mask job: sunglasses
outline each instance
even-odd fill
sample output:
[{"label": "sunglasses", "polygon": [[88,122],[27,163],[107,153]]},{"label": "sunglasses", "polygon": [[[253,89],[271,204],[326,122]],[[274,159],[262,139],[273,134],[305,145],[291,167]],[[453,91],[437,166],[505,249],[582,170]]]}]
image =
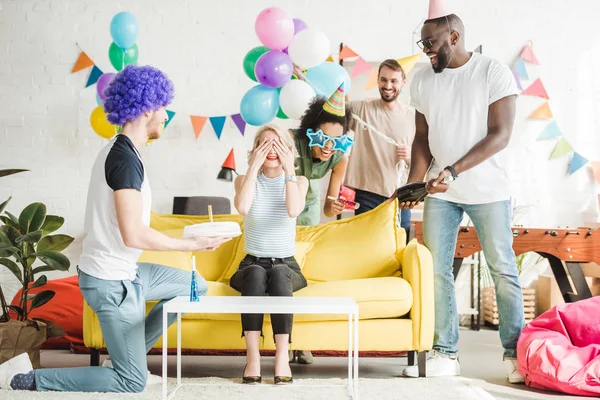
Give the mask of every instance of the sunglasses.
[{"label": "sunglasses", "polygon": [[416,43],[420,49],[424,49],[426,47],[431,50],[433,46],[433,40],[438,37],[445,33],[450,32],[445,30],[435,35],[428,38],[425,38],[418,41]]},{"label": "sunglasses", "polygon": [[310,127],[307,131],[307,136],[310,140],[309,147],[317,146],[323,149],[328,141],[332,141],[333,145],[333,150],[339,150],[343,152],[343,153],[347,153],[352,145],[354,144],[354,140],[346,135],[341,136],[337,137],[331,137],[327,135],[320,129],[315,132]]}]

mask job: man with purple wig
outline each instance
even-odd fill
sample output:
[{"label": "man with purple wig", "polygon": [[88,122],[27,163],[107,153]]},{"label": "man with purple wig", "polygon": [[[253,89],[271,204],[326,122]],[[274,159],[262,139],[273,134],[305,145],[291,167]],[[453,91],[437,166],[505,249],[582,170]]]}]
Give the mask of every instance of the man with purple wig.
[{"label": "man with purple wig", "polygon": [[[110,359],[103,367],[88,367],[33,370],[26,352],[0,365],[0,389],[16,390],[106,392],[142,392],[146,386],[148,375],[146,354],[162,334],[162,305],[172,297],[189,295],[191,274],[187,271],[149,263],[136,263],[143,250],[166,251],[212,251],[226,240],[222,238],[177,239],[168,237],[149,227],[151,199],[150,188],[139,150],[150,139],[158,139],[168,117],[165,108],[173,100],[173,84],[161,71],[149,66],[128,66],[117,74],[105,92],[106,96],[104,107],[109,122],[123,127],[121,132],[102,149],[94,164],[88,193],[82,254],[78,266],[79,284],[83,297],[98,317]],[[147,300],[159,300],[146,318],[145,305]],[[198,276],[198,285],[202,296],[208,291],[206,281]],[[174,317],[169,319],[169,325],[176,321]]]}]

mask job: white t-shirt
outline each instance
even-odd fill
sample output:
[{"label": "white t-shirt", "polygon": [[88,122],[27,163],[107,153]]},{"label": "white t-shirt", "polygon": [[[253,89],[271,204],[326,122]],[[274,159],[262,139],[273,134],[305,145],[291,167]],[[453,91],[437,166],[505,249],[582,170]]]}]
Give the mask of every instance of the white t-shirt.
[{"label": "white t-shirt", "polygon": [[[445,167],[454,164],[488,134],[488,115],[489,105],[505,97],[519,93],[513,75],[508,67],[495,60],[477,53],[473,53],[468,62],[459,68],[447,68],[437,75],[431,67],[426,67],[416,74],[411,85],[411,103],[417,111],[425,116],[429,129],[428,135],[429,147],[434,160],[426,179],[436,178]],[[476,166],[460,174],[456,181],[451,183],[447,192],[430,196],[452,202],[467,204],[483,204],[510,199],[507,165],[507,152],[503,150]]]},{"label": "white t-shirt", "polygon": [[85,273],[100,279],[109,280],[134,280],[137,272],[137,262],[143,251],[125,246],[118,224],[114,198],[114,192],[123,189],[134,189],[140,191],[142,196],[142,222],[148,226],[150,221],[151,207],[151,191],[139,153],[129,138],[123,135],[117,135],[99,154],[93,166],[86,207],[83,247],[79,265],[79,269]]}]

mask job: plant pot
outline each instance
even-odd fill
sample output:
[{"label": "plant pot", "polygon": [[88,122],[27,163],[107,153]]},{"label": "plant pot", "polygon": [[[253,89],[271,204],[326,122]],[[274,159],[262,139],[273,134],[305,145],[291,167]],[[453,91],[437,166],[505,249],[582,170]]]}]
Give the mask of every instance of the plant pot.
[{"label": "plant pot", "polygon": [[[483,297],[484,321],[489,324],[495,327],[499,326],[499,317],[495,291],[494,287],[487,287],[483,289]],[[536,302],[535,301],[535,289],[522,288],[523,295],[525,323],[531,322],[535,317]]]},{"label": "plant pot", "polygon": [[40,347],[46,340],[48,335],[47,324],[43,322],[34,320],[23,321],[9,320],[10,321],[0,323],[0,364],[22,353],[28,353],[30,359],[34,369],[40,368]]}]

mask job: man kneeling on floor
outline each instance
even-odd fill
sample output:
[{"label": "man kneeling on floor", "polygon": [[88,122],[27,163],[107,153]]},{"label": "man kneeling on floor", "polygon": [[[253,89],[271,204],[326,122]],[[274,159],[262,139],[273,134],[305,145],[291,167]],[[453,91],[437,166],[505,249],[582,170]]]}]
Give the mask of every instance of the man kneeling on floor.
[{"label": "man kneeling on floor", "polygon": [[[227,240],[222,238],[177,239],[168,237],[149,227],[151,198],[150,188],[139,151],[149,139],[159,139],[167,117],[165,107],[173,100],[173,84],[161,71],[149,66],[128,66],[117,74],[107,89],[104,107],[110,124],[123,126],[122,133],[113,138],[100,153],[93,165],[86,210],[83,248],[78,269],[80,289],[85,300],[97,315],[113,367],[88,367],[33,370],[28,355],[24,353],[0,365],[0,388],[11,390],[64,391],[83,392],[140,392],[144,390],[148,376],[146,354],[162,334],[162,305],[171,298],[189,295],[191,278],[188,271],[147,263],[135,264],[143,250],[168,251],[212,251]],[[146,300],[160,300],[145,318]],[[207,285],[205,280],[198,276],[200,294],[206,294]],[[176,321],[173,314],[169,319],[169,325]]]}]

